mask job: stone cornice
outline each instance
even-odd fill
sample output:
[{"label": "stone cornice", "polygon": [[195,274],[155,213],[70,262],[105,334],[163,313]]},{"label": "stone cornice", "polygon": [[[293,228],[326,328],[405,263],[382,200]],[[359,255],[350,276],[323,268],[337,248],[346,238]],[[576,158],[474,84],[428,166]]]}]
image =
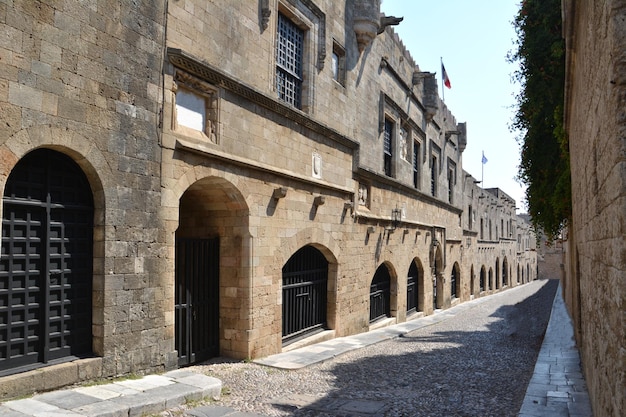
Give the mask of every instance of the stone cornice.
[{"label": "stone cornice", "polygon": [[406,195],[412,198],[420,201],[424,201],[456,214],[462,214],[463,210],[424,193],[414,188],[397,181],[393,178],[387,177],[371,171],[360,166],[357,170],[357,175],[368,180],[372,184],[384,184],[399,191],[401,191]]}]

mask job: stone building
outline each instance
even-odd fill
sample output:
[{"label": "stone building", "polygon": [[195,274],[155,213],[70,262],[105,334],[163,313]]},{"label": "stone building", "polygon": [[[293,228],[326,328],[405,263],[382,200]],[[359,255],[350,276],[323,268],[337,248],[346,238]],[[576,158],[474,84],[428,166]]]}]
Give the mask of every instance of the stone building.
[{"label": "stone building", "polygon": [[565,127],[570,141],[573,210],[571,222],[568,226],[565,246],[566,256],[563,294],[574,322],[575,334],[579,348],[594,413],[598,416],[622,416],[626,407],[626,297],[626,120],[624,110],[626,106],[626,0],[606,0],[590,2],[578,2],[567,0],[563,2],[564,34],[566,43]]},{"label": "stone building", "polygon": [[324,0],[67,2],[16,0],[0,5],[0,23],[6,36],[0,46],[0,187],[3,191],[0,279],[0,398],[53,388],[76,381],[174,368],[220,355],[243,359],[262,357],[303,344],[362,332],[414,318],[535,279],[537,262],[532,229],[515,214],[515,201],[499,189],[481,189],[472,175],[462,169],[462,154],[468,139],[466,123],[459,123],[438,96],[436,74],[420,70],[391,27],[401,20],[380,15],[379,0],[332,1]]}]

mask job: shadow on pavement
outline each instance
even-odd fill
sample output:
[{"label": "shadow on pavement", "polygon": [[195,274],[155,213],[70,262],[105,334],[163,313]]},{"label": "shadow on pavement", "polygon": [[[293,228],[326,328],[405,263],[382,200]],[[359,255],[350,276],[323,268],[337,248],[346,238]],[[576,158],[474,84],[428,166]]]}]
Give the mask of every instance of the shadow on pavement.
[{"label": "shadow on pavement", "polygon": [[[490,315],[482,331],[441,331],[432,333],[432,329],[419,329],[388,344],[391,351],[352,362],[338,364],[328,371],[334,376],[335,390],[320,399],[306,394],[288,395],[271,403],[275,408],[292,415],[339,416],[379,416],[383,415],[406,416],[516,416],[520,409],[528,383],[531,377],[549,318],[558,280],[547,280],[537,292],[514,305],[503,305]],[[451,320],[464,320],[465,316],[459,315]]]}]

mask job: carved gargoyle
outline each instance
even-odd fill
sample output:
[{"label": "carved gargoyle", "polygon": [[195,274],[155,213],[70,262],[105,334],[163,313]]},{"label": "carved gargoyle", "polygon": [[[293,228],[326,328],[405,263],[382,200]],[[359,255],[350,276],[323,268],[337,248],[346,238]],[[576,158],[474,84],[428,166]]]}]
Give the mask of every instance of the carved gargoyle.
[{"label": "carved gargoyle", "polygon": [[403,19],[403,17],[387,16],[382,16],[381,15],[379,28],[377,33],[380,34],[384,31],[387,26],[394,26],[399,24]]}]

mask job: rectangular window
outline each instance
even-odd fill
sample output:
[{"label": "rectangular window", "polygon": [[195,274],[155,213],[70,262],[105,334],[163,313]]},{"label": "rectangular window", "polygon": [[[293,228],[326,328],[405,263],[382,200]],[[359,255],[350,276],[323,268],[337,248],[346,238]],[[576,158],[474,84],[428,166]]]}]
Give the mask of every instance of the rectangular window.
[{"label": "rectangular window", "polygon": [[454,170],[450,168],[448,170],[448,179],[447,177],[448,183],[448,201],[449,203],[453,203],[454,180]]},{"label": "rectangular window", "polygon": [[437,181],[438,171],[437,167],[438,163],[437,158],[435,155],[431,156],[431,195],[435,197],[437,194]]},{"label": "rectangular window", "polygon": [[290,20],[281,13],[278,13],[277,47],[276,54],[276,85],[278,98],[295,107],[301,110],[302,104],[302,84],[303,62],[304,31],[298,27]]},{"label": "rectangular window", "polygon": [[391,120],[385,119],[384,132],[384,173],[388,176],[392,177],[392,166],[393,148],[393,144],[394,124]]},{"label": "rectangular window", "polygon": [[448,194],[448,202],[452,204],[454,196],[454,189],[456,182],[456,164],[450,159],[448,159],[447,166],[447,172]]},{"label": "rectangular window", "polygon": [[468,210],[468,230],[472,230],[473,224],[473,210],[472,205],[469,205]]},{"label": "rectangular window", "polygon": [[420,189],[420,177],[419,175],[420,171],[419,167],[420,155],[420,143],[416,141],[413,144],[413,184],[415,189]]},{"label": "rectangular window", "polygon": [[332,71],[333,79],[343,86],[345,86],[346,73],[345,64],[345,50],[335,42],[333,42],[332,63]]}]

